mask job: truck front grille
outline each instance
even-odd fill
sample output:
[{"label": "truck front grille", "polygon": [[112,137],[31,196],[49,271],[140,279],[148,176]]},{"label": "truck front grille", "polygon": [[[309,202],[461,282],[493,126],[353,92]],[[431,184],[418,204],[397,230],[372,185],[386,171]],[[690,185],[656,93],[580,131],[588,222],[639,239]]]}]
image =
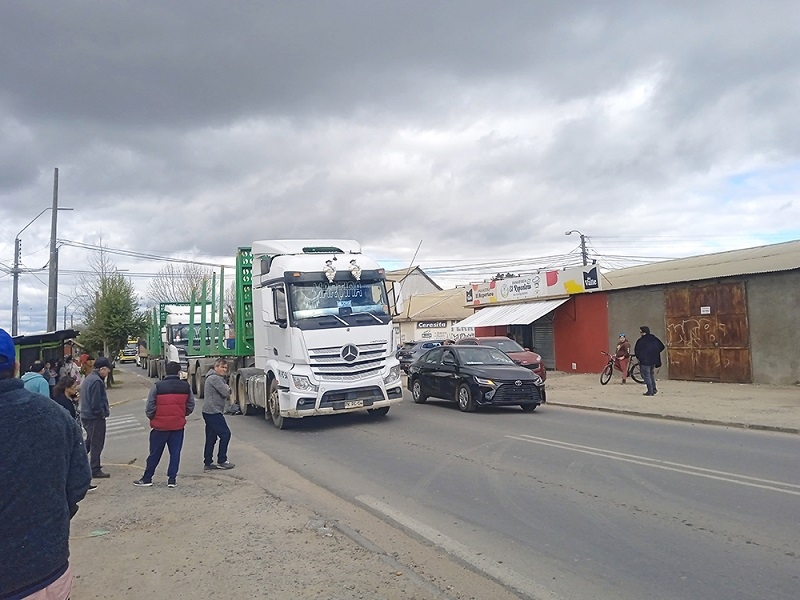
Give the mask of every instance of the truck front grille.
[{"label": "truck front grille", "polygon": [[356,358],[346,361],[342,354],[348,355],[353,353],[343,352],[349,344],[341,346],[317,348],[309,349],[310,367],[316,379],[320,381],[356,381],[372,377],[381,372],[385,365],[388,346],[387,342],[380,343],[353,345],[358,350]]}]

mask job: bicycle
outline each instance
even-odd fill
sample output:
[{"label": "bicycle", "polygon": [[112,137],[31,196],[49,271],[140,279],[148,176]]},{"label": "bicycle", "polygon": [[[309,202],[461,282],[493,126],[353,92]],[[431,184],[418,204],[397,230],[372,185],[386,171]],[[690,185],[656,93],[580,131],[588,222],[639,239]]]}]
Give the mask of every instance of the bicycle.
[{"label": "bicycle", "polygon": [[[611,379],[615,368],[621,371],[618,360],[615,356],[603,351],[600,353],[609,357],[608,363],[600,374],[600,381],[601,385],[606,385]],[[637,383],[641,384],[645,383],[642,376],[639,363],[634,356],[631,356],[627,371],[627,376]]]}]

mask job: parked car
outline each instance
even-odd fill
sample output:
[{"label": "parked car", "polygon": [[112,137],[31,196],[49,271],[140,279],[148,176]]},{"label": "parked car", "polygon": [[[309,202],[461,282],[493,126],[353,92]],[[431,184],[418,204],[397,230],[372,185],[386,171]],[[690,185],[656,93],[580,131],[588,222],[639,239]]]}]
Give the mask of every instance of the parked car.
[{"label": "parked car", "polygon": [[431,349],[442,345],[445,340],[427,340],[423,341],[418,341],[406,342],[396,353],[396,357],[399,361],[402,370],[407,373],[410,365]]},{"label": "parked car", "polygon": [[532,370],[544,381],[546,380],[546,369],[543,363],[540,355],[526,348],[521,347],[518,343],[511,339],[503,336],[487,336],[485,337],[469,337],[458,340],[455,344],[478,345],[490,346],[503,352],[519,365]]},{"label": "parked car", "polygon": [[481,406],[496,406],[519,405],[524,412],[533,412],[544,400],[544,382],[534,371],[518,365],[503,352],[488,346],[464,345],[453,345],[433,348],[412,364],[409,370],[408,385],[415,403],[424,403],[430,396],[456,402],[461,411],[470,412]]}]

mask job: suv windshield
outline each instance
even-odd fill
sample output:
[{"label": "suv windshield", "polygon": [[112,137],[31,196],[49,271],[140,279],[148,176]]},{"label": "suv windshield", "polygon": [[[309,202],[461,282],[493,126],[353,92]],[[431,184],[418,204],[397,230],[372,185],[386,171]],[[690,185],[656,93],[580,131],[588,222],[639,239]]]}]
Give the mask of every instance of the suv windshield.
[{"label": "suv windshield", "polygon": [[511,339],[479,339],[479,345],[490,346],[506,353],[521,352],[525,351],[521,346]]},{"label": "suv windshield", "polygon": [[345,326],[384,323],[389,319],[388,304],[383,280],[374,281],[322,282],[302,282],[294,283],[289,286],[289,306],[292,322],[302,327],[305,321],[327,316],[332,326]]}]

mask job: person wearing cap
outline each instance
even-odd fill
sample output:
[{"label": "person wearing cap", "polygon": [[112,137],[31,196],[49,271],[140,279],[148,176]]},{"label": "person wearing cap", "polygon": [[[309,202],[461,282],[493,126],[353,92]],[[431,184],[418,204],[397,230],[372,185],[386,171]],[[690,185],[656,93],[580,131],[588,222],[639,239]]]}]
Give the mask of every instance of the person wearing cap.
[{"label": "person wearing cap", "polygon": [[80,427],[70,415],[53,401],[44,402],[39,394],[28,391],[16,376],[19,368],[13,340],[5,330],[0,329],[0,460],[0,558],[0,598],[69,598],[72,587],[72,576],[69,561],[70,518],[78,511],[78,504],[85,496],[91,485],[91,475]]},{"label": "person wearing cap", "polygon": [[28,372],[23,375],[21,379],[25,388],[30,391],[41,395],[50,398],[50,387],[48,381],[45,377],[46,365],[41,361],[36,360],[32,363]]},{"label": "person wearing cap", "polygon": [[81,421],[87,434],[86,443],[86,448],[90,455],[90,465],[93,478],[109,478],[109,474],[102,471],[100,458],[104,446],[106,434],[106,418],[110,415],[110,410],[105,381],[110,369],[110,361],[103,356],[93,362],[93,369],[81,383],[79,392]]},{"label": "person wearing cap", "polygon": [[661,367],[661,361],[660,354],[666,348],[661,340],[651,333],[648,326],[640,326],[640,337],[636,342],[634,349],[634,353],[639,361],[641,373],[647,387],[647,391],[642,395],[647,396],[654,396],[658,392],[655,381],[655,369]]},{"label": "person wearing cap", "polygon": [[177,478],[187,416],[194,412],[195,400],[189,383],[179,378],[180,366],[179,362],[168,362],[165,366],[165,378],[155,383],[149,393],[146,404],[145,413],[152,427],[149,438],[149,452],[144,473],[140,479],[133,482],[136,487],[148,487],[152,485],[153,476],[163,454],[165,446],[169,449],[170,458],[167,471],[168,487],[173,488],[177,485]]},{"label": "person wearing cap", "polygon": [[626,383],[630,358],[631,347],[629,342],[627,340],[625,333],[620,333],[618,343],[616,347],[615,357],[622,374],[622,384]]}]

